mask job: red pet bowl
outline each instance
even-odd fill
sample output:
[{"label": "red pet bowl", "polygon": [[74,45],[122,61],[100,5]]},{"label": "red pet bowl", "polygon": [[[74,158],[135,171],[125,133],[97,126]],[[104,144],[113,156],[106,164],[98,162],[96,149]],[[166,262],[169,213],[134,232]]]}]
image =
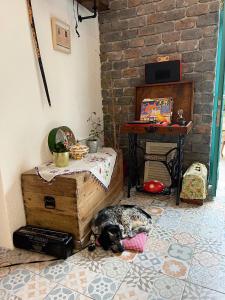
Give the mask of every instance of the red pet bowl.
[{"label": "red pet bowl", "polygon": [[156,180],[151,180],[149,181],[144,183],[144,190],[151,193],[160,193],[165,189],[165,185],[161,182]]}]

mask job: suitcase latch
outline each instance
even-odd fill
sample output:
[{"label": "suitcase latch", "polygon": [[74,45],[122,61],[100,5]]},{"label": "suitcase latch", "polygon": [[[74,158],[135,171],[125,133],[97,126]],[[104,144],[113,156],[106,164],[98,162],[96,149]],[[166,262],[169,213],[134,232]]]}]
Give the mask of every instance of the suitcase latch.
[{"label": "suitcase latch", "polygon": [[55,209],[55,198],[51,196],[45,196],[44,198],[45,208],[50,209]]}]

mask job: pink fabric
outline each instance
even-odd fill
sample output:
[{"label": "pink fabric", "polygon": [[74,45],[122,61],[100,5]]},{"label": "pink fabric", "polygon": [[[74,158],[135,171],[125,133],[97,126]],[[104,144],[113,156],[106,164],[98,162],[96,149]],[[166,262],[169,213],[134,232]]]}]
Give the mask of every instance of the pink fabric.
[{"label": "pink fabric", "polygon": [[143,252],[144,250],[145,244],[147,240],[147,236],[146,233],[140,233],[135,236],[136,237],[125,239],[123,241],[123,245],[126,251],[127,250],[132,250],[140,252]]}]

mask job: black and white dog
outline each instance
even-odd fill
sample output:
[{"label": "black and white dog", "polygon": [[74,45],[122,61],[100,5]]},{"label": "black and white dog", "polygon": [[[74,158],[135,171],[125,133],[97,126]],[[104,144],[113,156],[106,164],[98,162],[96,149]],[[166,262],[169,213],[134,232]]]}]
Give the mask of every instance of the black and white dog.
[{"label": "black and white dog", "polygon": [[149,233],[151,226],[151,216],[146,212],[137,206],[131,205],[118,205],[116,206],[110,206],[100,211],[92,221],[92,232],[91,243],[89,246],[89,250],[92,251],[95,249],[95,241],[97,240],[100,245],[105,250],[111,249],[115,252],[123,252],[123,248],[121,242],[122,239],[135,236],[137,233],[144,232]]}]

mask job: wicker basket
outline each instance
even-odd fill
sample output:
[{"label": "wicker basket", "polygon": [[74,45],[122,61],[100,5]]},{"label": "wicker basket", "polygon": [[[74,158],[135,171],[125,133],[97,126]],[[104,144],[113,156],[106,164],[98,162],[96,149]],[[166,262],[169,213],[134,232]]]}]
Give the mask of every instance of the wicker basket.
[{"label": "wicker basket", "polygon": [[76,160],[80,160],[85,157],[89,150],[89,148],[87,146],[79,144],[77,144],[73,146],[70,149],[70,154],[72,158]]}]

